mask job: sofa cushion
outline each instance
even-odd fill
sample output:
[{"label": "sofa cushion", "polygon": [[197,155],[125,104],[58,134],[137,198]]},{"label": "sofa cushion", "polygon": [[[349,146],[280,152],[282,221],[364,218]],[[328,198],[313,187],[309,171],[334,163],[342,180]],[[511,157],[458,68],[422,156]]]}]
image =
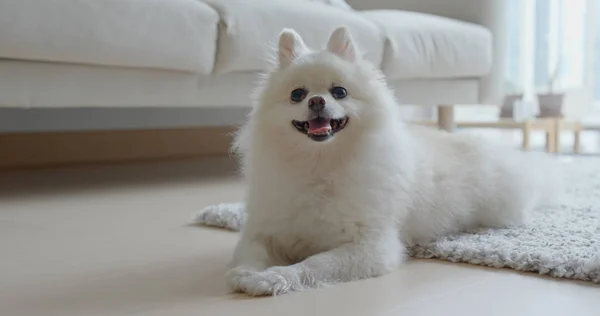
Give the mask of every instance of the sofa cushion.
[{"label": "sofa cushion", "polygon": [[278,34],[285,28],[293,28],[302,36],[308,46],[314,48],[321,48],[327,40],[330,34],[336,27],[347,26],[351,31],[359,46],[367,59],[379,66],[383,55],[384,39],[383,34],[378,26],[357,14],[346,10],[342,10],[325,4],[309,1],[294,0],[278,1],[267,0],[239,1],[211,0],[207,2],[214,6],[221,16],[221,23],[218,53],[215,71],[219,73],[224,73],[246,71],[263,71],[268,66],[267,59],[272,52]]},{"label": "sofa cushion", "polygon": [[387,39],[382,65],[383,72],[391,79],[420,78],[441,78],[474,77],[487,75],[490,71],[492,63],[492,35],[489,30],[479,25],[469,23],[433,15],[404,11],[386,10],[360,11],[361,15],[378,24],[385,32]]},{"label": "sofa cushion", "polygon": [[212,71],[217,39],[217,26],[219,18],[217,12],[205,3],[195,0],[146,0],[142,1],[130,0],[20,0],[16,1],[0,1],[0,58],[75,63],[129,67],[157,68],[195,72],[206,74]]}]

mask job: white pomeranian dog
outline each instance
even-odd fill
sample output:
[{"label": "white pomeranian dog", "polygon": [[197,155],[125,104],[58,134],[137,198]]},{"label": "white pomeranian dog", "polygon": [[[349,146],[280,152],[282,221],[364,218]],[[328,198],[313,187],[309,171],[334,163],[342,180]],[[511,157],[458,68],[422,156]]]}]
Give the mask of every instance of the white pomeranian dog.
[{"label": "white pomeranian dog", "polygon": [[405,248],[415,243],[431,241],[442,235],[482,226],[499,227],[522,224],[529,209],[550,201],[558,192],[555,179],[547,177],[554,168],[527,154],[492,146],[476,139],[403,123],[400,118],[399,107],[381,72],[362,58],[347,28],[338,28],[331,34],[325,50],[311,51],[296,32],[286,28],[279,37],[277,66],[268,73],[258,92],[253,111],[237,135],[234,147],[242,156],[242,168],[248,187],[244,203],[212,205],[196,214],[195,221],[206,225],[219,226],[242,231],[234,256],[232,269],[226,275],[227,282],[233,290],[255,295],[276,295],[322,285],[380,276],[393,271],[406,259]]}]

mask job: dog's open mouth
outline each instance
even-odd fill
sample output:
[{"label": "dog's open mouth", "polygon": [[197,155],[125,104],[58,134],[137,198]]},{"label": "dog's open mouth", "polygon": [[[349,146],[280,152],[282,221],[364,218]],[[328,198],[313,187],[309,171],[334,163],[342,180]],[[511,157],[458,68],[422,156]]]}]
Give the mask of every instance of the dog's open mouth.
[{"label": "dog's open mouth", "polygon": [[349,119],[346,115],[345,117],[337,119],[328,118],[324,117],[319,117],[305,121],[301,121],[293,120],[292,123],[295,128],[300,132],[306,135],[311,139],[315,141],[324,141],[332,137],[336,133],[341,130],[345,128]]}]

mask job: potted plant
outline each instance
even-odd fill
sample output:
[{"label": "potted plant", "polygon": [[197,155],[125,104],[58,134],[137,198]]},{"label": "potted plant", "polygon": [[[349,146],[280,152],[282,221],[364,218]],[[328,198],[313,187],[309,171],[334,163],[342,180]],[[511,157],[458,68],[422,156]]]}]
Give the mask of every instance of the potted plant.
[{"label": "potted plant", "polygon": [[564,97],[564,93],[557,93],[555,90],[556,82],[559,76],[561,68],[562,63],[562,59],[560,57],[554,69],[549,76],[548,87],[548,91],[545,93],[538,93],[538,102],[540,110],[539,117],[564,117],[562,112]]},{"label": "potted plant", "polygon": [[507,93],[504,98],[500,111],[500,118],[509,119],[514,119],[514,107],[516,102],[523,99],[523,92],[519,85],[508,80],[505,84],[505,89]]}]

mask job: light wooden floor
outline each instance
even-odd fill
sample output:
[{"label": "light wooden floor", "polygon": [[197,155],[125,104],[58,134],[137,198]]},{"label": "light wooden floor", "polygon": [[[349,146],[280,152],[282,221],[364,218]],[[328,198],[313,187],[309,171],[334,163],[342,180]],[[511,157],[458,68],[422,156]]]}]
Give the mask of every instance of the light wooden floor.
[{"label": "light wooden floor", "polygon": [[421,315],[494,315],[503,316],[558,315],[597,316],[600,309],[600,286],[585,283],[552,279],[512,271],[420,260],[411,261],[394,273],[384,277],[273,298],[252,298],[227,293],[223,276],[237,237],[235,233],[186,225],[189,214],[208,204],[240,199],[244,187],[235,176],[233,165],[227,158],[213,160],[106,167],[87,167],[19,172],[0,174],[0,316],[100,316],[123,315],[153,316],[271,315]]}]

